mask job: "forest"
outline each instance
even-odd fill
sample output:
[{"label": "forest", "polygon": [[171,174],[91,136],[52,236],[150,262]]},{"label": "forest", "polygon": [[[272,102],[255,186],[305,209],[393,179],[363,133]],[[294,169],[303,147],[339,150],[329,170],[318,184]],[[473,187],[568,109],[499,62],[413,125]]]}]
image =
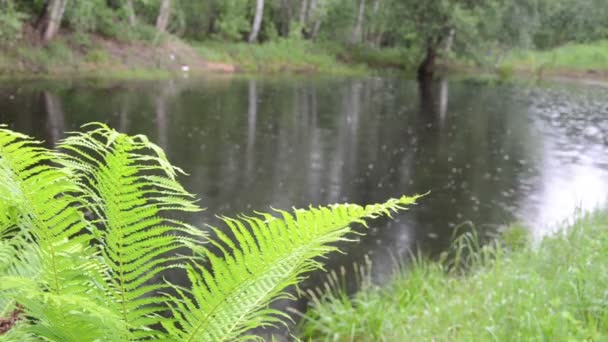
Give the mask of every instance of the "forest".
[{"label": "forest", "polygon": [[[197,1],[175,0],[99,0],[81,1],[59,0],[1,0],[0,5],[0,44],[8,55],[16,42],[24,38],[43,46],[48,45],[62,33],[76,34],[68,45],[73,50],[90,48],[86,34],[93,34],[111,40],[123,42],[145,42],[158,44],[163,35],[170,34],[197,46],[218,46],[217,43],[235,43],[264,44],[289,40],[310,41],[346,61],[383,64],[405,66],[417,70],[420,75],[434,73],[438,59],[468,62],[477,65],[499,65],[513,50],[548,50],[568,44],[588,44],[608,38],[608,7],[603,0],[436,0],[428,1],[406,0],[205,0]],[[104,59],[97,50],[90,58],[94,61]]]}]

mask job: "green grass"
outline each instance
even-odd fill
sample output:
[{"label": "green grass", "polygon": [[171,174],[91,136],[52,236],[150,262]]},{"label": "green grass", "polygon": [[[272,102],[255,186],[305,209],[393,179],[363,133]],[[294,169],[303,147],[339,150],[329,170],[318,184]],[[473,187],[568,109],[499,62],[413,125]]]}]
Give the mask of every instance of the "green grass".
[{"label": "green grass", "polygon": [[[197,58],[212,62],[236,65],[238,72],[262,74],[287,72],[288,73],[344,75],[361,75],[368,74],[374,69],[387,67],[405,69],[412,65],[414,53],[401,48],[374,48],[366,46],[345,46],[337,44],[322,43],[299,39],[279,39],[261,44],[235,43],[212,41],[190,43],[200,56],[184,52],[185,58]],[[99,37],[77,32],[57,37],[45,48],[21,40],[10,47],[0,47],[0,77],[11,77],[59,75],[79,75],[94,76],[98,73],[102,76],[108,75],[131,76],[136,77],[141,71],[133,72],[134,69],[149,70],[156,75],[160,69],[165,74],[171,75],[169,66],[151,63],[150,59],[139,56],[129,59],[115,53],[121,49],[127,54],[131,53],[127,47],[119,45],[109,50],[99,43]],[[154,46],[142,44],[140,40],[133,40],[143,56],[152,54],[157,57],[158,52],[152,51]]]},{"label": "green grass", "polygon": [[457,243],[447,259],[458,262],[416,261],[383,288],[367,287],[352,298],[340,293],[314,299],[301,330],[301,337],[316,340],[349,341],[573,341],[608,340],[608,210],[579,217],[572,226],[532,247],[522,243],[521,228],[510,232],[501,241],[482,247],[476,246],[474,235],[468,234]]},{"label": "green grass", "polygon": [[408,49],[400,47],[393,47],[377,48],[364,45],[354,46],[344,46],[334,45],[331,49],[336,52],[340,59],[346,62],[355,63],[361,63],[373,68],[395,68],[408,71],[415,70],[421,59],[421,53],[414,49]]},{"label": "green grass", "polygon": [[332,43],[317,43],[306,40],[290,39],[280,39],[276,41],[255,45],[244,43],[231,43],[210,41],[193,43],[202,56],[209,61],[235,64],[241,71],[266,73],[281,72],[295,72],[310,73],[314,72],[338,74],[359,74],[368,72],[372,69],[386,68],[411,69],[415,66],[419,55],[403,48],[375,48],[367,46],[349,46]]},{"label": "green grass", "polygon": [[545,51],[534,51],[524,50],[514,51],[508,55],[506,59],[501,64],[501,66],[519,69],[525,69],[536,70],[541,69],[552,70],[568,70],[581,71],[585,70],[608,71],[608,40],[604,40],[588,44],[568,44],[560,47]]},{"label": "green grass", "polygon": [[280,72],[313,73],[318,72],[340,74],[358,74],[368,71],[365,65],[361,63],[344,63],[338,59],[335,53],[323,46],[309,41],[293,39],[280,39],[276,41],[260,44],[215,42],[211,41],[193,43],[202,56],[209,61],[235,64],[241,71],[269,73]]}]

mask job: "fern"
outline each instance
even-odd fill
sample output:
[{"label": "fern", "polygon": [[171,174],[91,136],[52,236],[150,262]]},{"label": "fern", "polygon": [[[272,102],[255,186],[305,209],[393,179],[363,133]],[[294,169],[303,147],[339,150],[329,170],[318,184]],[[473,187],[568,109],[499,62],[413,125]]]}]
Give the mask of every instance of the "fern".
[{"label": "fern", "polygon": [[[249,328],[280,323],[286,316],[268,306],[277,298],[291,298],[283,289],[301,281],[306,272],[323,267],[318,259],[337,249],[335,242],[350,240],[350,225],[392,213],[414,203],[417,197],[404,197],[381,204],[363,207],[348,204],[298,210],[292,214],[282,211],[223,220],[230,233],[214,227],[215,239],[208,239],[204,232],[171,217],[177,212],[194,212],[200,210],[193,198],[176,180],[181,170],[171,165],[161,149],[143,136],[128,136],[97,123],[83,133],[73,133],[53,151],[42,148],[40,142],[0,126],[0,319],[23,306],[23,317],[0,341],[15,338],[27,340],[70,341],[132,341],[139,340],[218,341],[246,339]],[[182,269],[192,284],[190,288],[183,288],[159,279],[168,268]],[[160,315],[169,312],[171,317]]]},{"label": "fern", "polygon": [[404,197],[390,200],[384,204],[363,207],[349,204],[295,211],[295,216],[279,210],[280,218],[265,214],[254,217],[244,217],[239,220],[224,218],[226,224],[236,237],[231,239],[220,230],[213,228],[219,239],[211,242],[224,253],[219,256],[208,250],[204,252],[211,265],[211,270],[195,265],[188,268],[188,277],[193,287],[173,311],[174,316],[179,318],[180,327],[165,326],[170,333],[180,341],[229,341],[250,336],[240,336],[249,329],[279,322],[283,313],[267,308],[270,302],[280,297],[290,297],[282,289],[302,281],[302,274],[323,267],[316,259],[338,249],[331,244],[344,240],[351,231],[349,225],[355,222],[365,224],[364,218],[373,218],[402,209],[407,205],[414,203],[416,198]]},{"label": "fern", "polygon": [[98,215],[96,234],[104,248],[100,251],[106,264],[110,269],[108,276],[108,291],[111,304],[134,333],[122,339],[149,338],[158,335],[157,331],[149,330],[148,326],[159,323],[162,319],[156,314],[166,309],[163,297],[154,294],[169,287],[163,282],[147,283],[168,267],[182,267],[182,262],[174,254],[190,236],[202,235],[200,232],[181,222],[161,217],[162,212],[173,211],[193,212],[200,210],[192,201],[193,196],[187,193],[175,179],[179,170],[168,162],[162,150],[142,136],[129,137],[99,124],[97,128],[86,133],[77,133],[66,139],[59,147],[74,154],[64,154],[60,162],[79,177],[75,180],[84,193],[89,209]]},{"label": "fern", "polygon": [[[16,277],[23,283],[15,282],[15,286],[9,287],[10,273],[5,271],[0,278],[0,283],[4,292],[8,291],[13,303],[26,301],[30,298],[41,298],[42,294],[48,299],[65,296],[81,297],[83,301],[92,296],[92,292],[97,270],[102,266],[95,262],[94,251],[88,246],[91,238],[86,232],[87,224],[79,210],[79,203],[71,194],[78,191],[66,170],[50,164],[51,160],[55,158],[55,153],[40,147],[40,143],[32,140],[28,137],[2,128],[0,132],[0,185],[2,206],[10,208],[10,214],[3,218],[3,243],[6,248],[20,253],[19,258],[11,258],[5,267],[24,269],[24,263],[35,260],[40,260],[39,271],[35,277]],[[57,332],[63,332],[63,341],[79,341],[78,337],[74,335],[73,328],[65,324],[79,310],[69,313],[56,306],[57,302],[48,300],[40,302],[45,305],[39,310],[34,310],[30,307],[25,307],[26,313],[37,320],[38,324],[31,329],[51,327]],[[37,248],[28,255],[25,248],[25,242],[35,243]],[[53,310],[57,313],[49,315]]]}]

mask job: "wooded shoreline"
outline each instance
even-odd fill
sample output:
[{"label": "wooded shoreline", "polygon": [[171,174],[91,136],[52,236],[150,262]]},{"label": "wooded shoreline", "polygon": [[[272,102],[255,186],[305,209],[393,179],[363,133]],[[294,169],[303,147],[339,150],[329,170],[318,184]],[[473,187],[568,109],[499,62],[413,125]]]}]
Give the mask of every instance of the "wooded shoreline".
[{"label": "wooded shoreline", "polygon": [[[72,33],[62,33],[55,42],[45,47],[25,41],[10,48],[0,48],[0,78],[55,78],[59,77],[138,78],[164,78],[179,75],[202,75],[212,73],[233,74],[280,74],[284,73],[303,74],[366,75],[385,69],[390,69],[405,76],[414,77],[417,64],[416,54],[405,49],[377,49],[364,46],[346,46],[329,48],[325,45],[304,41],[282,41],[259,45],[250,45],[245,43],[201,42],[185,42],[176,37],[167,37],[162,43],[156,44],[118,42],[95,35],[87,35],[88,46],[83,48],[76,40],[84,38]],[[522,78],[538,80],[561,79],[602,82],[608,80],[608,60],[605,67],[585,68],[580,65],[565,66],[544,64],[532,65],[528,62],[513,60],[507,65],[489,66],[477,65],[471,61],[466,62],[444,59],[439,62],[439,74],[487,75],[501,79]]]}]

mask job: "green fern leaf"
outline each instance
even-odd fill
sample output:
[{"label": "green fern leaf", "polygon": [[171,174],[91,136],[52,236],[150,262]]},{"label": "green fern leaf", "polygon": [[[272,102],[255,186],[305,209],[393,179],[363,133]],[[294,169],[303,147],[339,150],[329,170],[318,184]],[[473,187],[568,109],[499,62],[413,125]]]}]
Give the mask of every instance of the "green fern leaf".
[{"label": "green fern leaf", "polygon": [[[50,163],[55,156],[52,151],[42,148],[40,143],[24,135],[0,128],[0,207],[9,208],[9,214],[0,218],[0,236],[6,251],[13,254],[3,266],[1,282],[6,285],[6,276],[30,274],[27,279],[37,286],[16,286],[11,289],[0,289],[0,297],[5,298],[7,307],[18,302],[22,305],[29,298],[42,295],[59,297],[66,296],[81,296],[94,297],[95,284],[98,280],[102,266],[97,262],[94,251],[89,245],[92,236],[85,231],[88,225],[81,212],[79,202],[72,194],[77,193],[78,189],[70,179],[70,174]],[[49,316],[44,313],[52,309],[49,302],[42,301],[37,305],[41,308],[30,315],[42,326],[49,322]],[[53,341],[53,337],[69,330],[64,324],[49,324],[53,329],[47,331],[47,335],[40,336]],[[75,319],[70,311],[59,310],[50,320],[57,322],[69,321]],[[28,324],[28,329],[35,327]]]},{"label": "green fern leaf", "polygon": [[174,267],[183,267],[184,260],[175,254],[187,241],[191,242],[202,237],[202,232],[176,220],[169,219],[165,213],[174,211],[193,212],[201,209],[193,203],[193,196],[186,192],[176,180],[179,170],[171,165],[160,148],[148,141],[145,136],[127,136],[98,123],[87,133],[75,133],[60,144],[59,148],[65,151],[60,162],[76,176],[76,181],[81,187],[89,204],[87,208],[97,216],[96,234],[103,247],[101,254],[109,270],[107,286],[111,306],[131,329],[131,334],[122,338],[126,340],[153,338],[161,333],[147,328],[164,320],[157,314],[166,309],[165,298],[158,293],[170,286],[157,280],[164,270]]},{"label": "green fern leaf", "polygon": [[187,273],[193,289],[189,292],[176,287],[177,292],[182,294],[181,299],[171,310],[178,323],[165,324],[165,329],[175,338],[181,341],[219,341],[238,340],[249,329],[278,322],[281,314],[268,308],[268,304],[275,299],[288,297],[282,290],[301,281],[303,273],[322,267],[316,259],[338,249],[334,244],[339,241],[348,240],[348,235],[351,231],[350,224],[355,223],[366,224],[364,220],[392,213],[414,203],[418,197],[402,197],[385,203],[363,207],[349,204],[295,211],[295,216],[280,210],[280,219],[265,213],[254,217],[243,217],[239,220],[223,218],[235,237],[231,238],[215,228],[218,238],[212,242],[222,252],[219,256],[207,249],[203,252],[211,264],[209,269],[196,265],[188,266]]},{"label": "green fern leaf", "polygon": [[[41,147],[39,143],[26,136],[1,128],[0,134],[0,202],[5,206],[9,205],[13,212],[10,218],[4,220],[3,231],[19,231],[31,234],[40,248],[44,265],[42,279],[50,291],[58,293],[63,291],[78,292],[84,289],[79,281],[72,281],[82,277],[82,268],[64,262],[66,251],[87,245],[89,236],[81,233],[87,226],[78,207],[78,201],[69,194],[77,191],[66,172],[47,163],[54,157],[54,153]],[[85,255],[81,266],[86,267],[88,263]],[[70,239],[77,234],[82,234],[80,239]]]}]

